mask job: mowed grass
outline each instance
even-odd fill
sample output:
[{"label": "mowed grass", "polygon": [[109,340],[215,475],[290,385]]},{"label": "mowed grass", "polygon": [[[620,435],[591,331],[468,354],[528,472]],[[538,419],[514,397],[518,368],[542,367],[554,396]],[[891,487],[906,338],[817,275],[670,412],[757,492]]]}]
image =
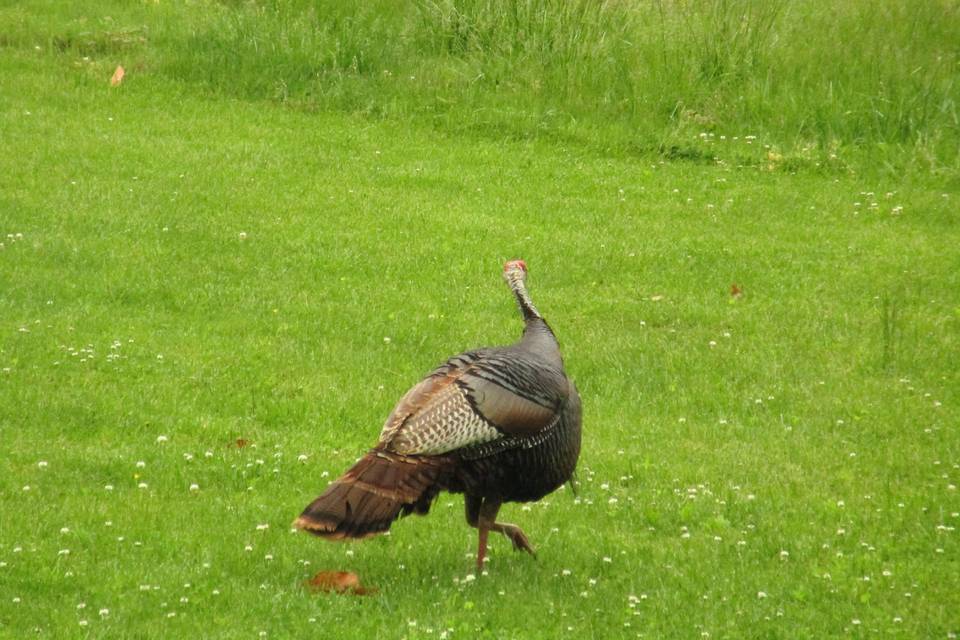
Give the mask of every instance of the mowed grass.
[{"label": "mowed grass", "polygon": [[[277,103],[198,91],[196,85],[143,68],[111,90],[109,55],[91,60],[16,45],[3,50],[0,179],[0,635],[12,637],[448,637],[945,637],[959,632],[960,418],[960,247],[955,183],[939,174],[776,169],[765,164],[670,162],[657,155],[606,154],[577,143],[455,135],[415,122],[290,109]],[[441,495],[429,517],[400,520],[387,538],[337,545],[289,531],[289,524],[306,503],[371,444],[396,399],[432,367],[459,350],[515,340],[522,325],[499,272],[503,259],[526,258],[533,298],[555,328],[584,401],[584,444],[576,496],[568,487],[537,504],[505,506],[503,517],[522,526],[538,549],[536,561],[496,539],[486,575],[473,576],[476,535],[463,521],[461,497]],[[367,597],[314,594],[303,583],[320,570],[352,570],[378,594]],[[712,143],[731,157],[766,140],[745,132]]]}]

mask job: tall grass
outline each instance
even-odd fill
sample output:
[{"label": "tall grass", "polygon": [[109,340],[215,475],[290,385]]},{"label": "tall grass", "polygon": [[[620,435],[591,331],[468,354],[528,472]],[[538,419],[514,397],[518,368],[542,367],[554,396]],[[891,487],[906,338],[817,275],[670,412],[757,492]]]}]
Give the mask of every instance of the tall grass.
[{"label": "tall grass", "polygon": [[960,167],[960,86],[960,4],[953,0],[865,0],[853,3],[812,3],[801,0],[606,0],[440,0],[356,2],[329,0],[253,0],[141,6],[139,19],[150,23],[151,69],[215,90],[248,97],[281,100],[308,109],[330,109],[435,122],[443,128],[517,137],[555,136],[627,151],[670,151],[710,160],[715,155],[699,135],[758,136],[768,145],[751,157],[763,161],[765,152],[824,161],[839,151],[861,150],[897,169],[912,163],[944,171]]}]

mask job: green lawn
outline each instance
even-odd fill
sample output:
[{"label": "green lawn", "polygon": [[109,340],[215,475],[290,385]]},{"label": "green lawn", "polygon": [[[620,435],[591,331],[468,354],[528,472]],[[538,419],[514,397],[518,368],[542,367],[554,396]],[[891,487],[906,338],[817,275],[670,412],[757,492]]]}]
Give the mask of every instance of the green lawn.
[{"label": "green lawn", "polygon": [[[412,118],[384,118],[223,92],[175,75],[148,51],[118,88],[107,83],[120,53],[56,52],[29,44],[34,25],[6,13],[13,37],[0,52],[0,637],[188,637],[585,638],[814,638],[848,636],[947,638],[960,632],[960,216],[955,172],[799,165],[792,171],[761,150],[769,141],[750,130],[693,139],[721,161],[687,161],[663,154],[612,152],[555,135],[522,139],[449,129]],[[387,537],[338,545],[290,531],[290,523],[308,501],[377,439],[381,423],[402,393],[445,357],[469,348],[506,343],[518,337],[522,324],[500,274],[503,259],[526,259],[532,296],[557,333],[584,403],[584,443],[576,497],[568,487],[530,506],[507,505],[503,517],[522,526],[539,552],[535,560],[495,538],[486,576],[472,576],[477,533],[465,524],[461,497],[441,495],[428,517],[400,520]],[[352,570],[379,593],[365,598],[311,593],[303,582],[320,570]]]}]

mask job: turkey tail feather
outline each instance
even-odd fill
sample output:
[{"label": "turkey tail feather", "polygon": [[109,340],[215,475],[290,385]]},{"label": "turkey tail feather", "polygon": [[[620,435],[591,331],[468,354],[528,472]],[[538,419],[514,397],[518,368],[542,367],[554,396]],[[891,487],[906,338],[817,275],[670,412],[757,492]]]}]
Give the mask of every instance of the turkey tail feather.
[{"label": "turkey tail feather", "polygon": [[437,457],[428,458],[397,455],[375,450],[365,455],[341,477],[330,485],[325,492],[308,505],[294,523],[296,527],[327,539],[365,538],[387,531],[395,519],[412,512],[425,514],[440,488],[438,484],[447,466],[447,460]]}]

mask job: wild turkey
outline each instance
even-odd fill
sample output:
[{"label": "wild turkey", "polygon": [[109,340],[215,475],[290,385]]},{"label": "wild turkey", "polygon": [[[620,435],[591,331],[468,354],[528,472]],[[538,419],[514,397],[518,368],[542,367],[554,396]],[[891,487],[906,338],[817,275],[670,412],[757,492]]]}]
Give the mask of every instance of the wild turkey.
[{"label": "wild turkey", "polygon": [[523,531],[516,525],[495,521],[502,502],[538,500],[572,478],[581,445],[581,403],[575,385],[566,377],[557,339],[530,299],[525,284],[527,269],[522,259],[506,262],[503,274],[515,296],[525,324],[522,338],[511,346],[473,350],[452,357],[406,393],[386,420],[377,445],[307,507],[294,523],[299,528],[328,539],[364,538],[386,531],[397,517],[411,513],[426,514],[440,490],[465,494],[466,522],[479,530],[477,566],[483,568],[489,530],[505,534],[516,549],[535,553]]}]

